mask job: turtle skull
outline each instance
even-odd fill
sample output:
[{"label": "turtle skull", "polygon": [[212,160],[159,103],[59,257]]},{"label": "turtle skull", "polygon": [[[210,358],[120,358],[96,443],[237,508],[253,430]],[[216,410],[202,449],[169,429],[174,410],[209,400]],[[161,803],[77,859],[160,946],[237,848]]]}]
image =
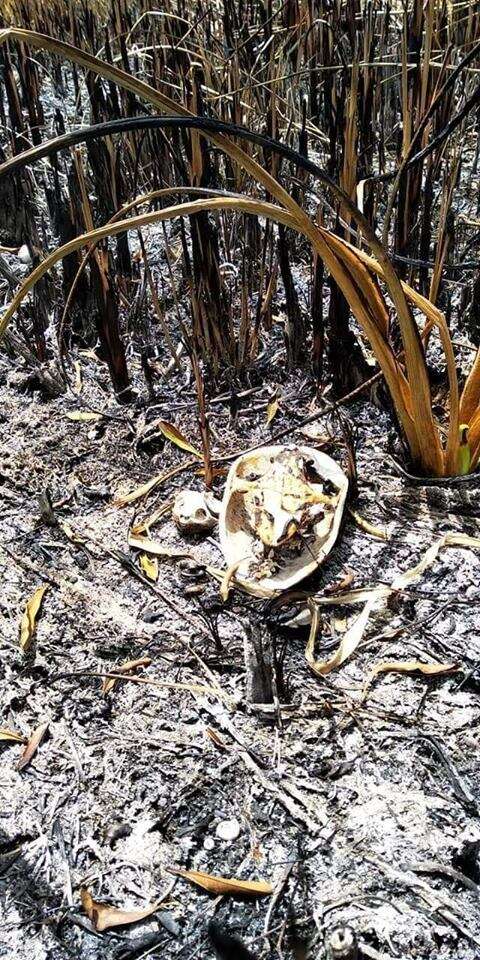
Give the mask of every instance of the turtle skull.
[{"label": "turtle skull", "polygon": [[173,520],[177,526],[182,532],[189,533],[197,533],[209,531],[215,526],[216,520],[210,513],[207,507],[204,494],[200,492],[186,489],[177,493],[175,497],[172,513]]}]

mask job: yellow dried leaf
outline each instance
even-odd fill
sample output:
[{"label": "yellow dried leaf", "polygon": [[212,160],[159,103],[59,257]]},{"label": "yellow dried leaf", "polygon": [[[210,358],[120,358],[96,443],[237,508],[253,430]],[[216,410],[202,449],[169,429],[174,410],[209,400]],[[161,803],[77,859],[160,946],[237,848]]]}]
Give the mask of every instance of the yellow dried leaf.
[{"label": "yellow dried leaf", "polygon": [[159,428],[165,437],[181,449],[191,453],[198,458],[203,460],[203,454],[193,445],[187,439],[175,426],[167,421],[159,420],[158,423]]},{"label": "yellow dried leaf", "polygon": [[130,532],[128,536],[128,545],[133,548],[140,550],[145,554],[150,554],[158,557],[177,558],[192,557],[191,551],[184,549],[172,548],[164,545],[148,537],[142,536],[137,536]]},{"label": "yellow dried leaf", "polygon": [[41,724],[37,727],[28,741],[22,754],[17,764],[17,770],[20,771],[26,768],[33,758],[47,731],[50,723],[48,721]]},{"label": "yellow dried leaf", "polygon": [[156,582],[158,578],[159,572],[158,559],[155,557],[149,557],[147,553],[142,553],[140,556],[140,568],[149,580]]},{"label": "yellow dried leaf", "polygon": [[35,631],[36,619],[40,610],[44,594],[49,585],[44,585],[37,588],[32,596],[27,603],[20,625],[20,647],[24,653],[27,651],[32,641]]},{"label": "yellow dried leaf", "polygon": [[325,587],[325,595],[330,596],[335,596],[344,592],[352,585],[354,578],[354,574],[349,571],[339,580]]},{"label": "yellow dried leaf", "polygon": [[93,349],[85,349],[79,351],[79,354],[84,357],[92,360],[98,363],[103,363]]},{"label": "yellow dried leaf", "polygon": [[62,530],[69,540],[73,542],[78,544],[83,545],[87,544],[87,539],[81,535],[78,531],[74,530],[68,522],[64,521],[59,521],[59,525]]},{"label": "yellow dried leaf", "polygon": [[121,910],[104,903],[94,901],[89,892],[86,888],[82,888],[80,892],[81,900],[83,908],[91,921],[96,931],[101,932],[111,928],[138,922],[150,916],[159,909],[160,904],[156,904],[142,910]]},{"label": "yellow dried leaf", "polygon": [[139,536],[145,534],[149,535],[151,527],[155,525],[161,518],[171,511],[173,504],[173,500],[169,500],[158,508],[145,519],[141,521],[133,523],[130,529],[130,533],[134,536]]},{"label": "yellow dried leaf", "polygon": [[216,746],[228,751],[228,747],[219,734],[215,729],[208,727],[204,730],[206,735]]},{"label": "yellow dried leaf", "polygon": [[76,360],[73,365],[75,370],[75,383],[73,388],[75,393],[80,396],[83,386],[83,381],[82,370],[80,362]]},{"label": "yellow dried leaf", "polygon": [[377,527],[372,524],[351,508],[348,508],[350,514],[360,528],[370,535],[382,540],[387,541],[390,539],[389,534],[386,528]]},{"label": "yellow dried leaf", "polygon": [[123,507],[137,500],[146,496],[162,483],[166,480],[182,472],[189,467],[193,465],[196,461],[189,461],[170,469],[146,482],[127,494],[121,495],[114,500],[114,505],[118,507]]},{"label": "yellow dried leaf", "polygon": [[74,411],[66,413],[66,417],[71,420],[77,422],[88,422],[97,421],[103,418],[100,413],[96,413],[92,411]]},{"label": "yellow dried leaf", "polygon": [[365,684],[363,697],[365,698],[368,689],[379,674],[390,672],[408,673],[419,674],[427,676],[438,676],[447,675],[458,672],[459,668],[458,664],[453,662],[449,663],[426,663],[414,660],[412,661],[384,661],[377,664],[373,667],[367,679]]},{"label": "yellow dried leaf", "polygon": [[363,637],[368,620],[376,602],[376,597],[367,601],[362,611],[355,619],[352,625],[346,631],[335,653],[328,660],[322,661],[316,660],[314,654],[315,639],[320,621],[318,608],[313,601],[308,602],[311,612],[311,624],[309,637],[305,651],[305,656],[309,666],[316,675],[323,676],[344,663],[352,654],[358,646]]},{"label": "yellow dried leaf", "polygon": [[227,568],[223,576],[220,588],[220,594],[223,602],[227,602],[231,586],[231,583],[239,567],[246,558],[244,557],[236,561]]},{"label": "yellow dried leaf", "polygon": [[161,483],[164,478],[162,474],[155,477],[136,488],[128,494],[119,496],[115,501],[115,506],[122,507],[127,505],[147,495],[157,486]]},{"label": "yellow dried leaf", "polygon": [[[480,549],[480,539],[462,533],[448,532],[431,545],[416,564],[394,578],[390,584],[383,583],[376,586],[359,588],[347,591],[339,596],[329,596],[324,593],[316,595],[312,598],[319,607],[357,604],[378,601],[379,606],[391,596],[406,589],[413,584],[417,582],[427,569],[433,564],[441,550],[451,547],[462,547],[476,549]],[[311,620],[311,610],[307,609],[299,614],[291,621],[292,625],[299,626],[307,625]],[[207,572],[221,582],[223,574],[214,567],[207,567]],[[235,582],[245,590],[245,584],[237,577]]]},{"label": "yellow dried leaf", "polygon": [[268,403],[267,410],[267,425],[269,425],[273,420],[278,412],[279,408],[279,402],[277,398]]},{"label": "yellow dried leaf", "polygon": [[[125,663],[115,668],[110,672],[117,674],[128,674],[142,666],[149,666],[152,661],[150,657],[145,657],[134,660],[125,662]],[[113,690],[119,680],[114,677],[106,677],[103,682],[101,694],[106,695]]]},{"label": "yellow dried leaf", "polygon": [[214,876],[201,871],[187,871],[173,868],[169,868],[169,872],[185,879],[216,895],[249,896],[265,896],[273,894],[273,886],[269,883],[262,881],[244,881],[231,878],[225,878]]},{"label": "yellow dried leaf", "polygon": [[[257,586],[249,583],[249,581],[244,580],[235,576],[235,586],[238,586],[245,593],[252,596],[262,596],[265,598],[272,598],[272,592],[270,588],[262,589],[261,583]],[[223,583],[228,572],[219,568],[212,566],[206,566],[206,572],[221,584]]]},{"label": "yellow dried leaf", "polygon": [[446,674],[450,674],[458,671],[459,667],[457,663],[424,663],[420,661],[393,661],[389,662],[382,662],[376,665],[372,668],[371,677],[374,677],[381,673],[388,672],[400,672],[404,673],[419,672],[425,675],[432,676]]},{"label": "yellow dried leaf", "polygon": [[6,742],[25,743],[25,737],[18,733],[7,728],[0,728],[0,742]]}]

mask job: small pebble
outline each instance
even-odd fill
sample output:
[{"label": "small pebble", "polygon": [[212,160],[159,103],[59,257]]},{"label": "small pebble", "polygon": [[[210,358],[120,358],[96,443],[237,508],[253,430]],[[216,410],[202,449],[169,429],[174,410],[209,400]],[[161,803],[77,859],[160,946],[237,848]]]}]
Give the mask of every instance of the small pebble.
[{"label": "small pebble", "polygon": [[144,622],[149,623],[153,623],[162,617],[161,611],[155,609],[151,607],[148,607],[143,610],[141,614],[141,618]]},{"label": "small pebble", "polygon": [[131,834],[132,830],[131,826],[127,823],[122,821],[114,821],[107,829],[105,832],[105,838],[112,846],[117,840],[128,837]]},{"label": "small pebble", "polygon": [[240,825],[237,819],[229,819],[220,822],[216,828],[216,834],[221,840],[232,841],[237,839],[240,833]]},{"label": "small pebble", "polygon": [[32,263],[32,259],[29,248],[25,243],[19,249],[17,253],[18,258],[24,265],[28,265]]},{"label": "small pebble", "polygon": [[179,925],[172,916],[170,912],[166,911],[160,911],[155,914],[155,918],[173,937],[178,937],[180,933],[180,927]]},{"label": "small pebble", "polygon": [[215,842],[212,837],[206,837],[203,842],[203,848],[208,851],[209,851],[213,850],[215,846]]}]

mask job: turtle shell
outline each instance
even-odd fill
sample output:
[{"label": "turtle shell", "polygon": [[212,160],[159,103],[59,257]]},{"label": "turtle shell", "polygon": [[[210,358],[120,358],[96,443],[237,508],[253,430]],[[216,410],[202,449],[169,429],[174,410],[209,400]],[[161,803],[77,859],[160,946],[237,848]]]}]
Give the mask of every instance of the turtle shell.
[{"label": "turtle shell", "polygon": [[325,559],[337,539],[348,491],[348,479],[339,465],[325,453],[303,445],[281,445],[261,448],[241,456],[232,464],[227,479],[219,520],[220,542],[228,567],[235,567],[235,581],[256,596],[269,597],[291,588],[313,572]]}]

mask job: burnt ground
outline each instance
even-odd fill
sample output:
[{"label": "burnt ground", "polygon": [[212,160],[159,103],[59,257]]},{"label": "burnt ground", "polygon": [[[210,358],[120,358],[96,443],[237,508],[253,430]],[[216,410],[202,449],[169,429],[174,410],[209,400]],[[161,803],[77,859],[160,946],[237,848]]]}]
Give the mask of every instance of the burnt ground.
[{"label": "burnt ground", "polygon": [[[479,556],[472,548],[445,548],[415,584],[373,613],[358,651],[325,679],[313,675],[305,661],[306,630],[285,629],[269,614],[276,650],[284,655],[281,715],[248,704],[244,649],[247,624],[266,623],[265,604],[234,591],[227,604],[220,604],[217,584],[201,565],[223,566],[216,529],[207,537],[182,538],[166,513],[152,529],[153,538],[192,556],[161,559],[157,593],[120,562],[125,555],[139,563],[126,541],[130,522],[171,501],[175,489],[203,485],[193,467],[163,483],[145,500],[119,509],[114,498],[190,457],[167,442],[137,443],[143,425],[162,415],[198,444],[194,390],[184,371],[159,388],[155,406],[114,404],[104,368],[90,356],[79,355],[83,390],[50,401],[26,389],[20,363],[0,358],[1,470],[0,566],[1,724],[29,736],[40,723],[49,721],[49,731],[27,769],[17,771],[20,745],[1,744],[0,887],[2,902],[0,956],[40,960],[214,957],[209,921],[217,922],[213,937],[222,957],[240,958],[248,955],[223,937],[234,934],[254,958],[325,958],[325,940],[334,926],[348,923],[357,933],[363,957],[469,959],[480,956],[478,778],[480,622]],[[318,595],[351,572],[354,587],[387,583],[416,563],[435,540],[450,530],[480,535],[475,482],[457,487],[419,486],[398,475],[390,457],[388,414],[364,400],[346,411],[358,428],[359,513],[376,527],[387,528],[388,540],[378,539],[347,517],[341,537],[323,568],[306,586]],[[242,404],[236,425],[225,402],[210,408],[217,455],[269,440],[265,409],[272,392],[268,380]],[[171,866],[229,877],[268,880],[276,887],[274,896],[247,902],[215,897],[167,872]],[[137,925],[96,933],[80,906],[80,887],[87,887],[96,899],[126,909],[164,901],[160,911]],[[365,680],[374,663],[401,659],[459,663],[458,673],[433,679],[390,673],[379,676],[363,700]],[[285,377],[274,428],[287,426],[312,409],[314,389],[307,377]],[[323,609],[317,656],[330,656],[356,608],[340,605]],[[17,638],[22,611],[37,585],[48,585],[32,651],[22,655]],[[152,664],[135,675],[167,686],[123,682],[103,697],[101,675],[128,660],[147,656]],[[327,452],[344,462],[345,452],[339,424],[320,421],[315,442],[328,440]],[[71,422],[65,414],[94,407],[108,414],[96,422]],[[55,507],[51,524],[39,500],[48,488]],[[234,821],[231,840],[221,839],[225,821]],[[214,481],[220,497],[224,478]]]}]

